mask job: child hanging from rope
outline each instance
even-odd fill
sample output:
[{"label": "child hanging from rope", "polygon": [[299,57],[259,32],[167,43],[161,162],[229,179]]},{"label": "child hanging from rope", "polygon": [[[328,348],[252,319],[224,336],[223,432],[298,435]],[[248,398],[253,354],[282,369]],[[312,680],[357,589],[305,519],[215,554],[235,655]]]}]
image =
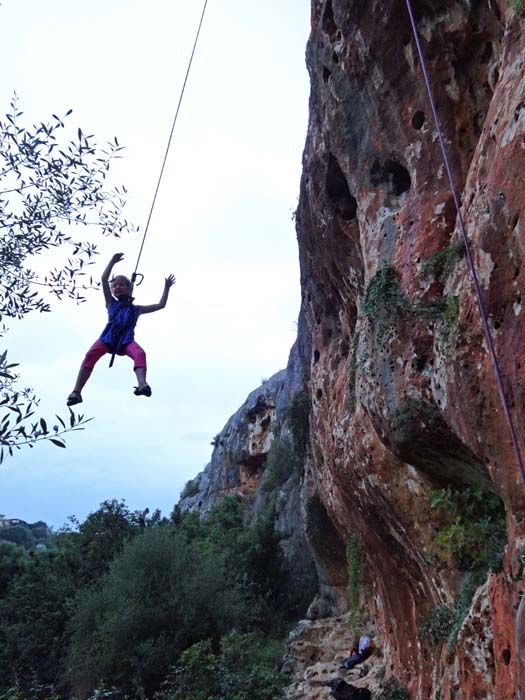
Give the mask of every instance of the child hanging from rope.
[{"label": "child hanging from rope", "polygon": [[170,274],[165,280],[164,290],[159,303],[145,306],[132,305],[133,299],[130,295],[132,286],[130,280],[122,275],[115,276],[110,283],[109,279],[114,265],[123,259],[123,253],[115,253],[101,276],[102,288],[108,313],[108,322],[100,337],[88,351],[80,368],[74,388],[67,400],[67,405],[71,406],[82,402],[81,391],[89,378],[96,363],[104,354],[109,353],[129,356],[134,362],[134,370],[137,377],[138,384],[133,393],[138,396],[151,396],[152,391],[146,380],[146,356],[144,350],[134,341],[134,331],[138,318],[142,314],[149,313],[163,309],[166,305],[170,288],[175,282],[175,277]]}]

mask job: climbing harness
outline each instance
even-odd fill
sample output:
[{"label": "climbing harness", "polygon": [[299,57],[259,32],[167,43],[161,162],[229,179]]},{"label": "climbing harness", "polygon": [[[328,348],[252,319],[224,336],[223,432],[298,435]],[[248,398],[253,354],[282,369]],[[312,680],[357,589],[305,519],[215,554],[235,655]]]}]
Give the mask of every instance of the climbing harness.
[{"label": "climbing harness", "polygon": [[411,0],[406,0],[407,7],[428,96],[441,148],[444,163],[457,213],[459,226],[463,240],[467,259],[474,285],[477,301],[485,336],[492,362],[494,373],[497,381],[500,398],[504,411],[516,459],[524,486],[525,484],[525,470],[521,452],[510,410],[509,404],[503,384],[502,374],[495,349],[486,311],[483,303],[480,285],[463,219],[458,195],[456,190],[446,147],[433,95],[428,72],[418,32]]},{"label": "climbing harness", "polygon": [[123,347],[131,341],[130,337],[126,342],[126,335],[135,328],[138,317],[137,307],[133,307],[133,297],[128,296],[124,299],[114,300],[108,308],[109,317],[108,322],[101,336],[101,340],[110,348],[111,356],[109,367],[113,366],[114,361],[116,354],[122,354]]},{"label": "climbing harness", "polygon": [[[152,216],[164,171],[173,137],[174,131],[185,90],[188,78],[203,22],[208,0],[205,0],[203,6],[194,41],[181,90],[170,133],[156,186],[149,212],[135,267],[131,277],[131,286],[129,296],[132,302],[132,294],[134,286],[138,286],[142,283],[144,276],[137,272]],[[129,328],[125,327],[122,332],[116,346],[120,346],[122,339]],[[116,351],[112,351],[109,367],[113,367]],[[136,280],[140,277],[140,281]]]}]

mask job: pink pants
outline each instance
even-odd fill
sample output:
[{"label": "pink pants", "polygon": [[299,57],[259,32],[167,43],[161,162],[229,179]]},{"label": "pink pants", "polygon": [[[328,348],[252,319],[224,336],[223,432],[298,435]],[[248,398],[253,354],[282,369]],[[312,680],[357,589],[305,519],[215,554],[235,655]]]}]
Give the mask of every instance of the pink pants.
[{"label": "pink pants", "polygon": [[[100,358],[105,354],[110,352],[109,348],[104,342],[99,339],[98,338],[88,351],[82,363],[83,367],[92,369]],[[134,341],[125,346],[123,355],[124,354],[134,360],[134,369],[146,367],[146,355],[144,350]]]}]

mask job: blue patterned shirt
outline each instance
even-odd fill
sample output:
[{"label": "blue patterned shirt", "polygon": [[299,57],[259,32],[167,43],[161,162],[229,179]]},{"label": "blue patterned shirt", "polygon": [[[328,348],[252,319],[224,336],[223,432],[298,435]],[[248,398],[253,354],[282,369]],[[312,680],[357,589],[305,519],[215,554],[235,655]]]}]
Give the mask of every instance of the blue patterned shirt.
[{"label": "blue patterned shirt", "polygon": [[113,299],[108,308],[108,322],[99,338],[110,348],[110,351],[122,355],[125,347],[134,340],[134,331],[139,315],[139,307],[132,304],[130,298],[122,300]]}]

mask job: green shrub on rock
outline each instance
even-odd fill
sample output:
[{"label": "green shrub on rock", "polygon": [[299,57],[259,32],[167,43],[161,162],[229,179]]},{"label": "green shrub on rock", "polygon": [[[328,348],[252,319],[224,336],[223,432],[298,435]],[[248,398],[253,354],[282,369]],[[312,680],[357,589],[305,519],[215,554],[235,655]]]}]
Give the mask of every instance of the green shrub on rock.
[{"label": "green shrub on rock", "polygon": [[418,638],[423,640],[427,639],[434,644],[439,644],[447,639],[451,630],[454,620],[454,611],[442,604],[434,606],[429,617],[425,618],[419,627]]},{"label": "green shrub on rock", "polygon": [[395,677],[391,677],[382,682],[378,700],[410,700],[410,696],[406,687]]},{"label": "green shrub on rock", "polygon": [[289,422],[295,452],[300,461],[303,462],[307,453],[310,435],[310,421],[311,403],[309,395],[305,392],[299,392],[293,398],[287,408],[286,416]]},{"label": "green shrub on rock", "polygon": [[270,492],[282,484],[294,473],[299,473],[301,464],[298,456],[289,441],[281,438],[276,438],[271,447],[268,454],[265,465],[265,472],[261,487],[264,492]]}]

